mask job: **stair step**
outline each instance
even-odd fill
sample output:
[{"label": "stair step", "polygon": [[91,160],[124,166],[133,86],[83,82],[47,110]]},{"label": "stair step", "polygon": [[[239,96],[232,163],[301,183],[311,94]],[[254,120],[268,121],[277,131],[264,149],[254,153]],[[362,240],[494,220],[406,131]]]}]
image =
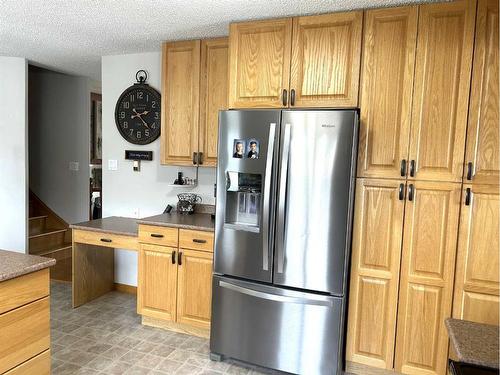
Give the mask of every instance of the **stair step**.
[{"label": "stair step", "polygon": [[47,224],[47,220],[48,216],[46,215],[43,215],[39,216],[29,217],[29,234],[30,236],[34,235],[39,234],[45,231]]},{"label": "stair step", "polygon": [[66,235],[69,229],[47,229],[41,233],[32,235],[29,236],[29,253],[31,254],[38,253],[55,248],[59,248],[63,246],[69,239]]},{"label": "stair step", "polygon": [[38,220],[45,219],[49,216],[45,215],[39,215],[41,216],[37,216],[29,217],[29,221],[33,221]]},{"label": "stair step", "polygon": [[41,237],[54,235],[59,233],[63,233],[67,231],[69,229],[46,229],[40,233],[34,234],[29,236],[30,241],[31,239]]},{"label": "stair step", "polygon": [[57,253],[62,252],[68,249],[71,249],[72,247],[72,243],[65,243],[63,244],[55,247],[51,249],[47,249],[36,252],[31,254],[35,255],[44,256],[48,256],[53,255]]}]

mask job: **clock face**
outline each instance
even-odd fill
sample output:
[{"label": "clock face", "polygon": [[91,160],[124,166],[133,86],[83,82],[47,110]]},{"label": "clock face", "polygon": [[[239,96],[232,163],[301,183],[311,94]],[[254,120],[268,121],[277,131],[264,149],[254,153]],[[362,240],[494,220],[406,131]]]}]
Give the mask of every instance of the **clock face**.
[{"label": "clock face", "polygon": [[158,138],[160,134],[161,124],[161,98],[159,93],[147,84],[135,84],[123,92],[117,102],[115,110],[115,121],[120,134],[128,141],[134,144],[147,144],[152,142]]}]

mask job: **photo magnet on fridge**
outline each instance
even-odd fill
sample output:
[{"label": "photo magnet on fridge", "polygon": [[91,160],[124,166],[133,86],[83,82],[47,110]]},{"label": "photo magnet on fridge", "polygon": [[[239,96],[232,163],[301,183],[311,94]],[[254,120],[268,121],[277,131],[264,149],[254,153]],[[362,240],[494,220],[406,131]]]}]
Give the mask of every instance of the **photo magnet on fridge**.
[{"label": "photo magnet on fridge", "polygon": [[256,141],[258,140],[252,138],[248,141],[247,158],[252,159],[258,159],[259,157],[259,141]]},{"label": "photo magnet on fridge", "polygon": [[233,146],[233,158],[244,158],[245,149],[246,143],[246,141],[242,139],[234,139]]}]

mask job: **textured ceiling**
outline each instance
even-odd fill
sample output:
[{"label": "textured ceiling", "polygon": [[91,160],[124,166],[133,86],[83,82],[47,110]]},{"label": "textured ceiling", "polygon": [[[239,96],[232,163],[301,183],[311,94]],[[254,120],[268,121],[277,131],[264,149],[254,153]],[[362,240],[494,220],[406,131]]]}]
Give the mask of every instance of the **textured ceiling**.
[{"label": "textured ceiling", "polygon": [[159,51],[162,40],[171,40],[222,36],[228,34],[228,24],[233,21],[330,12],[363,8],[391,6],[402,4],[423,2],[420,0],[190,0],[0,0],[0,55],[24,57],[34,64],[63,72],[86,76],[100,81],[100,57],[106,55]]}]

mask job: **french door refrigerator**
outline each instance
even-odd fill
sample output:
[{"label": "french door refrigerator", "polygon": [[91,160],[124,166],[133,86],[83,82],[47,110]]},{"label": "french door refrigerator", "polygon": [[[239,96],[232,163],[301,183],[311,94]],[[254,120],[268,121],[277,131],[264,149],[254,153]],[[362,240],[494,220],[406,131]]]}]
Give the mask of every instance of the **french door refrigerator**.
[{"label": "french door refrigerator", "polygon": [[219,125],[214,266],[210,351],[213,358],[230,357],[262,366],[298,374],[339,374],[343,366],[343,339],[344,335],[348,264],[350,250],[357,142],[358,115],[356,110],[231,110],[220,112]]}]

